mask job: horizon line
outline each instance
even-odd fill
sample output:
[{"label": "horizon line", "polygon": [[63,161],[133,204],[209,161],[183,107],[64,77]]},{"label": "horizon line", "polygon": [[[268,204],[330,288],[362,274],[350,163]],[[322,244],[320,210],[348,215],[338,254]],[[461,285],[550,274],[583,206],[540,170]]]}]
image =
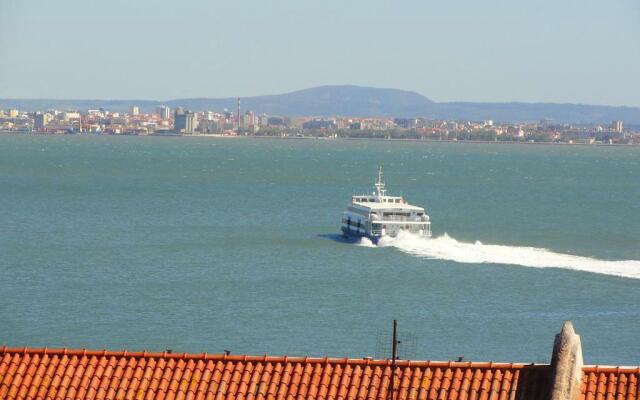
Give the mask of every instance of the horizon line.
[{"label": "horizon line", "polygon": [[434,100],[415,90],[403,89],[388,87],[367,86],[351,84],[328,84],[309,87],[277,93],[253,95],[247,96],[232,96],[210,97],[205,96],[179,97],[164,99],[142,98],[98,98],[50,97],[0,97],[0,101],[41,101],[45,100],[62,101],[110,101],[133,102],[137,101],[144,102],[155,102],[159,103],[186,100],[234,100],[238,98],[243,99],[286,95],[309,90],[325,88],[355,88],[396,91],[407,93],[414,93],[435,104],[534,104],[573,105],[621,108],[640,109],[640,105],[627,105],[597,104],[577,101],[561,102],[557,101],[515,100],[490,101],[470,100],[460,100],[440,101]]}]

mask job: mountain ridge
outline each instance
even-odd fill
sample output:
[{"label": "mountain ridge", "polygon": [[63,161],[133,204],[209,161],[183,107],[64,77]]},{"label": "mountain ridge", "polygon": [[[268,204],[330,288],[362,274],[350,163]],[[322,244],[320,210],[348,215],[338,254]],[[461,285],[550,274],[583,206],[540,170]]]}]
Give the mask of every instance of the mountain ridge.
[{"label": "mountain ridge", "polygon": [[[591,105],[577,103],[517,102],[435,102],[421,94],[413,91],[389,88],[379,88],[350,85],[325,85],[279,94],[245,97],[241,99],[241,111],[250,110],[271,115],[304,116],[403,117],[425,117],[431,119],[476,120],[493,120],[503,122],[521,122],[548,119],[560,123],[609,123],[613,120],[620,120],[627,124],[640,124],[640,107]],[[46,99],[0,99],[0,108],[15,108],[28,111],[43,111],[49,109],[96,109],[102,107],[115,111],[126,111],[131,105],[137,105],[142,111],[149,112],[162,104],[173,108],[179,106],[196,111],[214,110],[221,111],[225,108],[234,111],[237,106],[237,97],[219,98],[200,97],[175,99],[163,101],[156,100]]]}]

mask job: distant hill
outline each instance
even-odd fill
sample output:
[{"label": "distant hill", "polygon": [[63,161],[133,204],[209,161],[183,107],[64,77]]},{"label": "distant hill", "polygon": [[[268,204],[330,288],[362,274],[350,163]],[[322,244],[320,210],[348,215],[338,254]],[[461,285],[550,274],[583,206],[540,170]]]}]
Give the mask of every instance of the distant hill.
[{"label": "distant hill", "polygon": [[602,124],[608,124],[614,120],[621,120],[627,125],[640,123],[640,108],[635,107],[605,106],[563,103],[521,103],[517,102],[505,103],[483,103],[461,102],[453,102],[449,103],[438,103],[437,118],[448,119],[479,120],[488,120],[517,122],[522,121],[537,121],[543,119],[549,119],[555,122],[562,123],[589,124],[597,123]]},{"label": "distant hill", "polygon": [[[406,91],[395,89],[383,89],[354,86],[323,86],[277,95],[250,97],[241,99],[243,109],[249,109],[259,113],[294,116],[307,115],[330,116],[393,116],[420,115],[426,109],[434,103],[425,97],[415,92]],[[180,99],[168,101],[169,106],[181,106],[196,110],[228,108],[233,111],[236,107],[237,98],[228,98],[224,99]]]},{"label": "distant hill", "polygon": [[[386,89],[344,85],[340,86],[323,86],[276,95],[260,96],[241,98],[241,109],[273,115],[302,116],[355,116],[426,117],[432,119],[491,120],[508,122],[527,121],[535,121],[546,118],[560,123],[609,123],[613,120],[620,120],[627,124],[640,124],[640,108],[586,105],[579,104],[531,103],[510,103],[434,102],[416,92],[393,89]],[[101,107],[114,111],[126,111],[132,105],[137,105],[142,110],[148,112],[163,104],[172,107],[180,106],[194,111],[236,109],[237,98],[187,98],[163,101],[137,100],[70,100],[48,99],[0,99],[0,108],[17,108],[23,110],[34,111],[52,109],[97,109]]]}]

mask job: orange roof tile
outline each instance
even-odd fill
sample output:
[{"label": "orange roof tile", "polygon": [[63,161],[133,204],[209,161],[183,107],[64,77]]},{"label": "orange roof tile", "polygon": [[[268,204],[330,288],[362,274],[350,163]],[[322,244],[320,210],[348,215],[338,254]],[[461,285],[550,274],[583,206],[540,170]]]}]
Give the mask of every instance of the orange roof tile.
[{"label": "orange roof tile", "polygon": [[[391,377],[391,362],[387,360],[219,355],[74,350],[62,349],[9,348],[3,347],[0,351],[0,399],[106,399],[244,399],[248,400],[323,399],[357,400],[386,399]],[[548,365],[535,365],[495,363],[412,361],[398,361],[394,373],[394,400],[413,399],[432,400],[509,400],[542,399],[546,397],[550,370]],[[597,397],[625,400],[638,399],[638,370],[590,370],[585,375],[583,400],[590,400]]]},{"label": "orange roof tile", "polygon": [[588,366],[583,368],[583,375],[580,400],[593,400],[597,399],[610,400],[640,400],[640,367],[610,367]]}]

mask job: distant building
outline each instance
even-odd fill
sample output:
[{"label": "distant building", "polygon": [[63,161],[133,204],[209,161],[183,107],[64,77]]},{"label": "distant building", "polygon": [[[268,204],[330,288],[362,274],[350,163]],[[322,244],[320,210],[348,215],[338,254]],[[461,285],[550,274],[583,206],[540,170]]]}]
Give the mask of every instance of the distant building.
[{"label": "distant building", "polygon": [[14,118],[18,117],[19,111],[16,109],[9,109],[8,114],[9,118]]},{"label": "distant building", "polygon": [[86,112],[86,114],[90,117],[102,117],[105,115],[98,109],[88,109]]},{"label": "distant building", "polygon": [[50,115],[46,113],[37,112],[34,117],[34,129],[39,130],[44,129],[49,122],[50,120]]},{"label": "distant building", "polygon": [[81,115],[79,112],[75,111],[69,111],[61,113],[62,119],[62,120],[66,121],[75,120],[79,120],[81,119]]},{"label": "distant building", "polygon": [[165,119],[165,120],[170,118],[171,110],[169,107],[163,105],[157,108],[157,113],[161,119]]},{"label": "distant building", "polygon": [[134,116],[140,115],[139,114],[139,107],[137,106],[131,106],[130,109],[130,114]]},{"label": "distant building", "polygon": [[416,127],[417,123],[417,119],[413,118],[394,118],[394,124],[399,127],[407,129],[411,129]]},{"label": "distant building", "polygon": [[278,116],[272,116],[267,119],[267,124],[270,126],[287,126],[288,122],[286,118]]},{"label": "distant building", "polygon": [[621,133],[623,132],[623,125],[622,121],[616,120],[617,121],[612,121],[611,128],[613,131]]},{"label": "distant building", "polygon": [[247,111],[243,117],[242,126],[246,128],[251,128],[257,125],[256,118],[255,114],[251,111]]},{"label": "distant building", "polygon": [[202,119],[198,121],[198,131],[205,133],[218,133],[222,131],[224,127],[224,122],[218,121],[216,120]]},{"label": "distant building", "polygon": [[545,118],[540,120],[539,125],[540,126],[545,129],[551,126],[553,120]]},{"label": "distant building", "polygon": [[175,131],[182,133],[189,134],[193,134],[197,126],[197,119],[196,114],[190,111],[187,111],[180,114],[176,114],[175,119],[174,127]]},{"label": "distant building", "polygon": [[304,130],[305,129],[332,129],[336,127],[336,121],[333,119],[312,119],[314,120],[304,122],[302,126]]}]

